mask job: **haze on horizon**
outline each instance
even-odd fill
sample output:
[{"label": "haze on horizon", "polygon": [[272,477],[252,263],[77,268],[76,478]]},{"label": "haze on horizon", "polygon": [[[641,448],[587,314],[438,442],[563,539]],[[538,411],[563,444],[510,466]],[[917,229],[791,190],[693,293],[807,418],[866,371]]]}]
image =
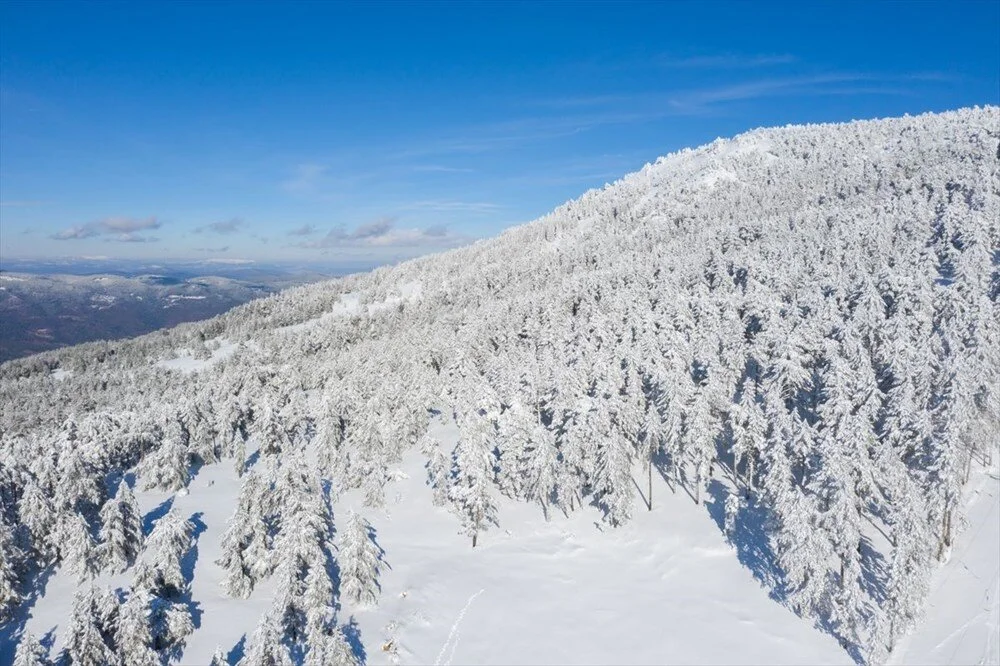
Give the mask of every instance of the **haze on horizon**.
[{"label": "haze on horizon", "polygon": [[614,180],[665,153],[762,126],[894,116],[1000,102],[1000,4],[991,2],[844,4],[816,3],[796,8],[740,3],[548,3],[539,5],[424,3],[359,4],[99,3],[3,2],[0,16],[0,263],[11,259],[98,256],[125,259],[383,263],[467,243],[537,217],[586,190]]}]

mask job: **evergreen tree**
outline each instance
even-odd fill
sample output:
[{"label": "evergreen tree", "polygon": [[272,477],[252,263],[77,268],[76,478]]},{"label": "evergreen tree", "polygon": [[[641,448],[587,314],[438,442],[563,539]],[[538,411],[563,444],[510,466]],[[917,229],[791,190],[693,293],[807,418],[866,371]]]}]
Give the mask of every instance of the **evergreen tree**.
[{"label": "evergreen tree", "polygon": [[309,642],[309,649],[305,657],[305,666],[359,666],[360,662],[340,629],[334,626],[330,629],[311,635]]},{"label": "evergreen tree", "polygon": [[182,517],[175,507],[170,509],[156,524],[146,543],[143,566],[138,569],[134,585],[164,596],[175,596],[183,594],[187,589],[187,582],[182,571],[182,561],[192,546],[194,525],[189,520]]},{"label": "evergreen tree", "polygon": [[248,598],[256,582],[270,574],[273,569],[273,559],[270,552],[272,535],[269,517],[264,510],[265,492],[270,488],[265,485],[255,471],[245,476],[236,508],[222,539],[222,555],[217,562],[227,573],[222,585],[229,595],[238,598]]},{"label": "evergreen tree", "polygon": [[29,631],[25,631],[22,635],[14,657],[13,666],[50,666],[50,662],[47,651],[41,644],[37,637]]},{"label": "evergreen tree", "polygon": [[116,662],[113,646],[107,645],[99,623],[97,591],[92,587],[79,589],[74,597],[72,611],[64,653],[65,660],[74,666],[105,666]]},{"label": "evergreen tree", "polygon": [[340,586],[340,595],[355,604],[376,606],[380,591],[378,580],[382,551],[375,542],[372,528],[366,520],[358,514],[351,513],[347,527],[343,533],[338,561],[341,567]]},{"label": "evergreen tree", "polygon": [[144,458],[140,466],[140,475],[143,480],[143,488],[147,490],[163,490],[171,492],[177,491],[186,487],[190,479],[190,455],[188,447],[179,437],[171,437],[166,439],[154,453]]},{"label": "evergreen tree", "polygon": [[56,525],[55,540],[59,547],[59,557],[81,581],[96,576],[99,571],[99,560],[95,542],[92,535],[90,526],[84,516],[72,511],[61,514]]},{"label": "evergreen tree", "polygon": [[153,648],[153,638],[151,632],[151,603],[153,596],[140,587],[132,589],[126,600],[121,606],[118,626],[117,645],[122,663],[132,666],[159,666],[161,662],[160,657]]},{"label": "evergreen tree", "polygon": [[54,556],[58,551],[57,544],[52,540],[57,518],[55,509],[51,500],[33,478],[28,478],[25,484],[23,493],[18,503],[18,514],[21,521],[28,529],[33,546],[43,558],[48,559]]},{"label": "evergreen tree", "polygon": [[8,523],[0,509],[0,620],[6,620],[8,614],[15,605],[20,602],[21,596],[18,589],[20,581],[16,564],[23,555],[16,543],[13,526]]},{"label": "evergreen tree", "polygon": [[493,472],[493,457],[490,446],[490,432],[493,426],[487,421],[474,417],[466,421],[462,438],[456,447],[454,459],[453,483],[448,493],[461,518],[464,532],[472,538],[472,546],[476,547],[479,534],[491,523],[497,524],[496,506],[490,491]]},{"label": "evergreen tree", "polygon": [[214,652],[209,666],[230,666],[230,663],[226,654],[221,646],[218,646]]},{"label": "evergreen tree", "polygon": [[101,558],[106,569],[112,573],[121,573],[132,564],[142,548],[143,537],[140,512],[135,497],[127,483],[121,481],[114,498],[105,503],[100,512],[102,524],[99,537],[100,541]]},{"label": "evergreen tree", "polygon": [[271,613],[266,613],[261,619],[250,641],[244,656],[239,662],[240,666],[292,666],[293,663],[286,647],[282,641],[281,618]]}]

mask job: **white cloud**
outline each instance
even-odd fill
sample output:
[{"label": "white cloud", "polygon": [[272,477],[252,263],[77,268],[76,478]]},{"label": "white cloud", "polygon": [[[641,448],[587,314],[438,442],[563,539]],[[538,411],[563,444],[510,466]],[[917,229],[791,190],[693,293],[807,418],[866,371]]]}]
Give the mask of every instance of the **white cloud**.
[{"label": "white cloud", "polygon": [[453,247],[467,243],[471,238],[453,232],[444,225],[435,225],[422,229],[418,228],[402,229],[395,227],[395,218],[382,218],[359,226],[352,231],[347,231],[342,227],[336,227],[330,230],[321,238],[295,243],[296,247],[321,250],[372,247],[383,248],[416,248],[420,247],[441,248]]},{"label": "white cloud", "polygon": [[314,193],[318,190],[321,183],[330,170],[328,166],[314,163],[304,163],[296,166],[292,177],[284,181],[281,185],[285,191],[294,194],[309,194]]},{"label": "white cloud", "polygon": [[211,223],[195,229],[195,233],[211,232],[218,234],[227,235],[241,231],[245,226],[245,222],[239,218],[233,218],[229,220]]},{"label": "white cloud", "polygon": [[111,217],[82,225],[77,225],[58,231],[49,237],[56,240],[76,240],[89,238],[97,236],[107,236],[106,240],[115,240],[121,242],[155,242],[157,238],[145,236],[141,236],[137,233],[162,227],[162,222],[153,216],[145,218],[117,217]]}]

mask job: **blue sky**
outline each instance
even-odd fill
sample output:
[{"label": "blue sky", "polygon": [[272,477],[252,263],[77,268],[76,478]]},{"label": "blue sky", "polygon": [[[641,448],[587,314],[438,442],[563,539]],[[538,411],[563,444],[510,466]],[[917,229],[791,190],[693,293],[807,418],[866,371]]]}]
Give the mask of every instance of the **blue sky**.
[{"label": "blue sky", "polygon": [[389,261],[467,242],[541,216],[569,198],[617,178],[668,152],[762,126],[900,115],[1000,102],[1000,2],[766,3],[363,3],[61,3],[0,1],[0,258],[103,256],[122,258],[321,261]]}]

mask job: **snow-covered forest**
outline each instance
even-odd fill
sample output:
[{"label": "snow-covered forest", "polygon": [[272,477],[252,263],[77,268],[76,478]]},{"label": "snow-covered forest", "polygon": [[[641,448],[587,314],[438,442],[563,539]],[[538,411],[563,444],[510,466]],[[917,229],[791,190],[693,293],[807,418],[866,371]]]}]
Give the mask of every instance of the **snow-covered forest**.
[{"label": "snow-covered forest", "polygon": [[[241,648],[219,644],[213,664],[352,664],[401,652],[360,632],[353,617],[381,603],[381,579],[395,563],[393,546],[379,537],[379,517],[393,511],[392,489],[409,457],[418,455],[427,511],[446,511],[466,548],[479,553],[507,529],[505,508],[517,501],[550,522],[585,512],[607,539],[665,501],[663,490],[696,506],[721,496],[721,527],[734,545],[743,529],[760,529],[771,573],[760,578],[773,599],[839,642],[847,659],[882,663],[921,616],[931,577],[963,528],[963,490],[978,469],[996,469],[1000,432],[1000,108],[990,107],[896,119],[760,130],[675,154],[490,241],[363,274],[281,292],[208,320],[126,341],[85,344],[0,365],[0,638],[17,664],[191,663],[211,657],[186,651],[211,614],[191,574],[211,568],[232,623],[249,620]],[[54,576],[72,577],[75,594],[47,642],[28,621]],[[192,484],[216,467],[232,481],[231,503],[194,512],[181,508]],[[157,500],[153,511],[142,510],[139,496]]]}]

